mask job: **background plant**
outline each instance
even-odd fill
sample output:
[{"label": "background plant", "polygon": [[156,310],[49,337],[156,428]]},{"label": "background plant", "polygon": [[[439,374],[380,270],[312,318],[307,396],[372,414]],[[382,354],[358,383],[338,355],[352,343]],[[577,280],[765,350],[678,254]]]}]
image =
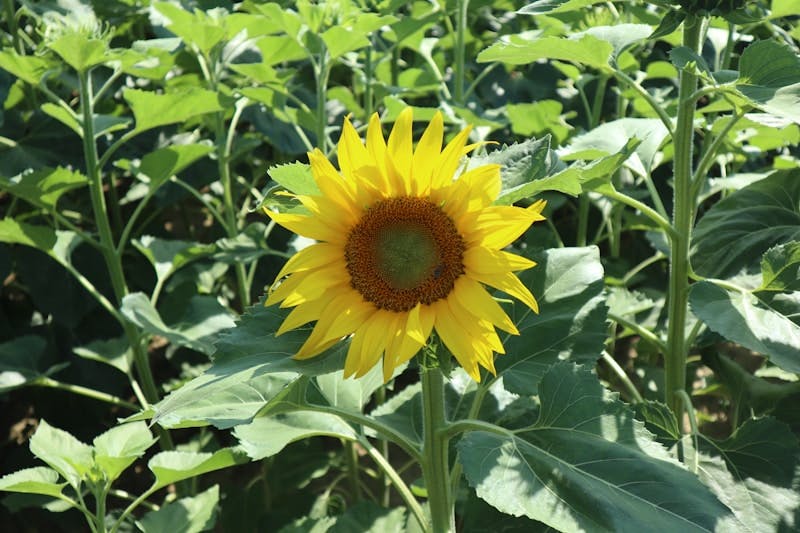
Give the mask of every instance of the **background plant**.
[{"label": "background plant", "polygon": [[[275,310],[252,306],[284,259],[303,244],[268,224],[255,207],[289,208],[279,191],[307,192],[312,184],[301,154],[315,146],[331,153],[345,113],[360,125],[375,110],[389,123],[408,104],[425,121],[440,107],[454,131],[474,123],[474,141],[493,139],[510,146],[479,156],[504,165],[503,203],[548,197],[548,230],[534,229],[516,245],[540,263],[524,280],[542,300],[541,316],[515,316],[524,335],[507,341],[497,376],[476,387],[455,371],[445,391],[456,460],[451,466],[459,527],[464,531],[505,528],[529,531],[538,521],[556,529],[616,529],[632,517],[650,524],[671,514],[659,498],[662,481],[694,497],[676,515],[697,527],[775,530],[797,525],[798,278],[798,83],[798,9],[790,2],[659,5],[568,0],[525,5],[506,2],[290,2],[4,2],[0,86],[4,103],[0,125],[0,271],[4,279],[0,323],[0,379],[5,427],[13,428],[3,453],[3,489],[43,496],[9,495],[2,519],[16,527],[23,520],[51,530],[131,524],[123,513],[135,500],[140,529],[184,516],[196,530],[212,526],[212,516],[197,513],[219,504],[216,525],[223,530],[415,528],[424,518],[424,490],[417,481],[419,385],[412,370],[398,376],[387,390],[374,375],[357,382],[338,379],[342,346],[310,365],[286,360],[304,336],[271,337],[282,316]],[[157,445],[141,423],[116,424],[139,410],[156,421]],[[29,433],[40,418],[69,430],[92,448],[42,422],[29,447],[45,468],[26,450]],[[69,466],[41,442],[70,442]],[[610,457],[632,461],[641,478],[629,479]],[[62,510],[56,499],[75,508],[57,517],[36,509]],[[609,396],[588,371],[595,366],[601,383],[626,401]],[[224,457],[213,468],[194,468],[210,457]],[[654,483],[651,495],[634,488],[641,480]],[[184,472],[167,479],[153,465]],[[127,466],[149,464],[154,478]],[[159,519],[141,512],[162,505]]]}]

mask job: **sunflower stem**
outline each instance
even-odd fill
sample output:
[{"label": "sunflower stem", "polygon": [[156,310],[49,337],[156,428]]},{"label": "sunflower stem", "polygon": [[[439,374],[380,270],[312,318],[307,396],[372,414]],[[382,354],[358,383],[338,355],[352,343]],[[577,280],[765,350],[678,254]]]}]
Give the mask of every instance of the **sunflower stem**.
[{"label": "sunflower stem", "polygon": [[[679,421],[683,419],[684,407],[680,393],[686,389],[686,366],[687,362],[686,323],[688,301],[689,247],[695,200],[692,196],[692,170],[693,124],[696,101],[690,97],[697,89],[698,77],[690,67],[680,72],[677,119],[674,135],[674,201],[672,226],[673,230],[670,260],[668,307],[668,328],[665,358],[665,399]],[[698,53],[701,47],[705,18],[688,15],[684,22],[683,33],[683,45]]]},{"label": "sunflower stem", "polygon": [[[444,380],[441,368],[427,363],[435,357],[426,352],[426,362],[422,365],[420,371],[422,386],[423,432],[422,469],[427,492],[430,515],[430,530],[434,533],[446,533],[455,531],[455,524],[449,472],[449,443],[450,437],[446,430],[444,391]],[[430,345],[425,351],[431,350]]]},{"label": "sunflower stem", "polygon": [[469,0],[457,0],[456,5],[456,31],[454,49],[454,100],[457,105],[463,105],[465,96],[464,88],[465,84],[465,37],[468,21]]}]

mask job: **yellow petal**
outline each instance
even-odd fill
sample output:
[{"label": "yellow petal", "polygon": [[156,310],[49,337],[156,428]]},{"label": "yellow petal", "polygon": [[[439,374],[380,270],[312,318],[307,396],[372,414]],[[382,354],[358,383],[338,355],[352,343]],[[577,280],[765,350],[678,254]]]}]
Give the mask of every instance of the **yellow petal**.
[{"label": "yellow petal", "polygon": [[432,179],[431,186],[432,190],[438,189],[447,185],[451,182],[458,167],[463,154],[464,147],[471,131],[471,126],[469,126],[459,133],[444,149],[438,158]]},{"label": "yellow petal", "polygon": [[295,356],[298,360],[312,357],[320,352],[319,347],[333,340],[337,340],[356,331],[365,320],[375,313],[375,309],[373,305],[365,302],[359,293],[349,288],[332,297],[321,313],[318,321],[305,343]]},{"label": "yellow petal", "polygon": [[489,248],[500,249],[510,244],[529,228],[533,222],[545,219],[538,213],[531,210],[510,206],[488,206],[478,213],[474,227],[466,239],[470,243],[476,243]]},{"label": "yellow petal", "polygon": [[320,241],[334,241],[341,240],[341,232],[337,232],[335,229],[325,225],[316,218],[312,216],[289,213],[281,213],[264,209],[264,212],[275,222],[296,234]]},{"label": "yellow petal", "polygon": [[471,339],[471,344],[475,347],[482,345],[498,353],[505,353],[504,347],[491,323],[471,311],[460,304],[456,298],[447,298],[449,309],[465,333],[463,333]]},{"label": "yellow petal", "polygon": [[286,332],[297,328],[303,325],[318,319],[322,310],[319,302],[314,301],[296,306],[287,316],[274,335],[279,336]]},{"label": "yellow petal", "polygon": [[411,171],[412,183],[411,195],[427,195],[430,189],[431,177],[436,167],[437,159],[441,151],[443,135],[443,120],[441,112],[437,111],[422,136],[414,152]]},{"label": "yellow petal", "polygon": [[446,299],[441,299],[432,304],[435,314],[435,328],[439,336],[443,342],[467,373],[478,383],[481,379],[474,347],[470,344],[469,339],[464,333],[458,322],[451,312]]},{"label": "yellow petal", "polygon": [[475,281],[469,276],[463,276],[457,280],[452,293],[459,303],[467,309],[471,309],[480,310],[480,315],[485,318],[498,327],[512,334],[519,334],[518,329],[510,318],[502,308],[486,291],[479,283]]},{"label": "yellow petal", "polygon": [[347,186],[345,182],[327,158],[318,148],[313,151],[308,153],[309,160],[314,179],[323,196],[329,200],[334,202],[344,208],[350,208],[354,202],[353,190]]},{"label": "yellow petal", "polygon": [[485,284],[495,288],[515,297],[524,303],[532,310],[538,314],[538,303],[527,287],[512,273],[487,274],[468,271],[467,275],[474,278]]},{"label": "yellow petal", "polygon": [[300,304],[318,299],[324,294],[340,285],[349,285],[349,276],[343,262],[340,262],[318,269],[295,273],[282,282],[269,296],[266,303],[268,305],[282,300],[281,307],[293,307]]},{"label": "yellow petal", "polygon": [[374,166],[375,162],[366,148],[363,143],[357,132],[350,122],[349,117],[345,117],[341,135],[338,143],[337,156],[340,169],[344,176],[351,179],[354,175],[355,170],[360,167],[370,165]]},{"label": "yellow petal", "polygon": [[360,356],[360,360],[356,374],[356,378],[364,375],[377,364],[384,352],[387,342],[387,338],[386,331],[394,331],[396,317],[394,313],[382,310],[378,310],[365,325],[364,336],[365,336]]},{"label": "yellow petal", "polygon": [[507,252],[488,248],[481,246],[472,246],[465,251],[463,261],[465,266],[473,272],[488,273],[498,273],[518,271],[528,269],[533,267],[537,264],[533,261],[521,256]]},{"label": "yellow petal", "polygon": [[403,194],[411,194],[412,137],[413,112],[411,107],[406,107],[398,116],[388,138],[387,153],[389,177],[393,180],[396,187],[402,187],[397,190]]},{"label": "yellow petal", "polygon": [[292,256],[284,265],[276,277],[276,281],[291,273],[304,271],[322,267],[344,256],[344,252],[341,247],[327,243],[316,243],[301,250]]},{"label": "yellow petal", "polygon": [[469,188],[470,192],[469,197],[469,209],[472,210],[483,208],[492,204],[498,196],[501,190],[502,184],[500,172],[501,165],[487,164],[470,170],[466,172],[459,177],[459,181],[463,181]]}]

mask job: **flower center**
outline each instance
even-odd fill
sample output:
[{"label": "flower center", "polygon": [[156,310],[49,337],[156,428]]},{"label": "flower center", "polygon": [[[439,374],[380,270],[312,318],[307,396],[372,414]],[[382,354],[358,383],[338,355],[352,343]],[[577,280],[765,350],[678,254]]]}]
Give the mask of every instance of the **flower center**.
[{"label": "flower center", "polygon": [[429,304],[447,296],[451,291],[456,279],[464,273],[463,256],[465,245],[452,220],[441,208],[425,199],[409,197],[398,197],[380,201],[370,207],[349,233],[345,249],[345,257],[352,286],[366,299],[380,308],[400,312],[409,311],[419,303]]}]

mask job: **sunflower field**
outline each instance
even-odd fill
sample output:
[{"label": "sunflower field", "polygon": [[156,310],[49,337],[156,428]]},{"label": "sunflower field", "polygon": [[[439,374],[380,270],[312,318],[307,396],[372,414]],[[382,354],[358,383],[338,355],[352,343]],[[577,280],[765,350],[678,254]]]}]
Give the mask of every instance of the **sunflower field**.
[{"label": "sunflower field", "polygon": [[0,532],[463,533],[526,532],[800,532],[800,1],[789,0],[0,0]]}]

